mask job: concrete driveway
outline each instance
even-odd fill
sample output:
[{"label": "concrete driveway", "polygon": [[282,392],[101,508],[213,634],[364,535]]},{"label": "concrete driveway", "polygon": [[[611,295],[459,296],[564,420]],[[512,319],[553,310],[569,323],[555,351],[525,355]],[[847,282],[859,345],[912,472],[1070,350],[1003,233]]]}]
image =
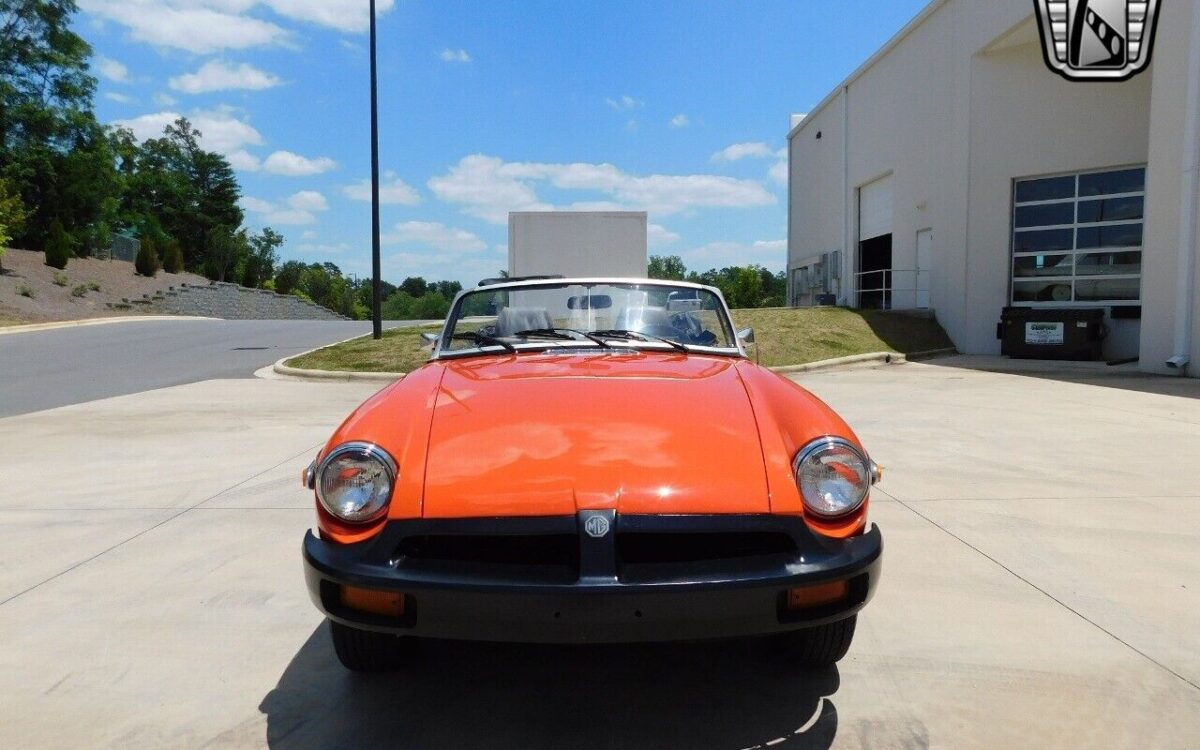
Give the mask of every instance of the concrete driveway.
[{"label": "concrete driveway", "polygon": [[1079,382],[975,370],[969,358],[926,364],[809,375],[800,380],[846,415],[887,472],[871,511],[886,536],[885,575],[849,655],[836,669],[808,674],[791,672],[754,644],[620,648],[555,648],[441,644],[429,647],[407,675],[361,678],[342,672],[302,584],[298,543],[313,517],[298,474],[346,411],[372,391],[369,385],[219,379],[0,419],[0,747],[27,748],[712,748],[1198,748],[1200,741],[1200,497],[1191,476],[1200,456],[1200,383],[1099,376]]}]

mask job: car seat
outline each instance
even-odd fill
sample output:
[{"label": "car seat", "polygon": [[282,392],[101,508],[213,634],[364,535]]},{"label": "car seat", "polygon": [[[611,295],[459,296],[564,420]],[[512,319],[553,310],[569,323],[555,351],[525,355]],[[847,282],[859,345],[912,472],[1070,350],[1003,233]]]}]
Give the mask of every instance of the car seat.
[{"label": "car seat", "polygon": [[529,330],[546,329],[554,327],[553,321],[548,311],[544,308],[532,308],[506,307],[501,310],[496,323],[497,335],[501,337],[511,336],[519,332]]}]

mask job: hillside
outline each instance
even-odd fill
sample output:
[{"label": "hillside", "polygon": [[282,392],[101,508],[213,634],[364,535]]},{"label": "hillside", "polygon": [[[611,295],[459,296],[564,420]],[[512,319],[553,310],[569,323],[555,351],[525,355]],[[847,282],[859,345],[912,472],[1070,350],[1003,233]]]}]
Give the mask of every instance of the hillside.
[{"label": "hillside", "polygon": [[[45,265],[42,252],[9,249],[0,261],[4,267],[0,277],[0,325],[94,318],[138,313],[109,310],[106,304],[120,302],[122,298],[136,298],[183,283],[207,284],[208,280],[202,276],[190,273],[171,274],[160,271],[154,279],[136,276],[132,263],[121,261],[105,261],[88,258],[72,258],[64,272]],[[87,291],[83,296],[73,296],[73,290],[82,285]],[[61,286],[55,283],[56,276],[66,277],[66,284]],[[20,292],[24,287],[32,291],[32,297],[23,296]],[[88,284],[100,287],[96,290],[88,289]]]}]

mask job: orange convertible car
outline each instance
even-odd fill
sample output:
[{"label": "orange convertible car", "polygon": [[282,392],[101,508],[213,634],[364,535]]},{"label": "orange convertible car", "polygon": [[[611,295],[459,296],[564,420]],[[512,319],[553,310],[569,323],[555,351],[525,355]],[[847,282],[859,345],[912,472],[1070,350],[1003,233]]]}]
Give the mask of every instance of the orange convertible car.
[{"label": "orange convertible car", "polygon": [[616,642],[770,636],[801,665],[829,665],[843,657],[852,641],[857,614],[871,597],[881,570],[880,530],[867,522],[868,493],[880,472],[845,421],[809,392],[748,360],[742,344],[754,341],[752,329],[735,333],[727,306],[717,289],[678,281],[543,278],[486,282],[457,296],[441,334],[430,334],[432,361],[370,398],[347,418],[303,475],[316,497],[319,533],[305,536],[303,554],[310,597],[328,617],[337,657],[350,670],[375,671],[398,667],[414,637],[537,642]]}]

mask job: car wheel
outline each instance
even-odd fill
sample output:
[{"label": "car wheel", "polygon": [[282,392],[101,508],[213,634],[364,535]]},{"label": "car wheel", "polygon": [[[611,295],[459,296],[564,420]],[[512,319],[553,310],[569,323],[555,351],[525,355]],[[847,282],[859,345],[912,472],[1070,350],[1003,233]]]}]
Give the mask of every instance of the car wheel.
[{"label": "car wheel", "polygon": [[805,667],[830,667],[844,657],[852,642],[856,626],[857,614],[846,619],[785,634],[785,650],[791,659]]},{"label": "car wheel", "polygon": [[411,638],[353,628],[330,620],[329,625],[335,651],[339,661],[347,669],[355,672],[374,673],[393,671],[404,665],[412,651]]}]

